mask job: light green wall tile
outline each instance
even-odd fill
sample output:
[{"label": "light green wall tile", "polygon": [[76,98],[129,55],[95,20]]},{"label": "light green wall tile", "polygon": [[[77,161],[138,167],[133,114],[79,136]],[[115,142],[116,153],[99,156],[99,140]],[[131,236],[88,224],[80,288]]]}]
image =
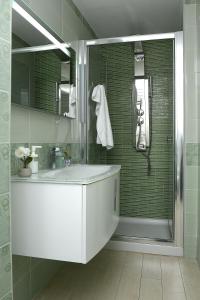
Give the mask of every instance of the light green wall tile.
[{"label": "light green wall tile", "polygon": [[0,298],[7,294],[11,289],[11,270],[10,251],[10,245],[7,245],[0,248],[0,287]]},{"label": "light green wall tile", "polygon": [[0,37],[6,40],[10,41],[10,32],[11,24],[10,20],[11,16],[10,1],[0,0],[1,13],[0,14]]},{"label": "light green wall tile", "polygon": [[197,238],[197,232],[198,218],[198,214],[196,213],[185,213],[185,219],[184,234],[187,236],[196,236]]},{"label": "light green wall tile", "polygon": [[184,3],[187,4],[199,4],[200,2],[200,0],[184,0]]},{"label": "light green wall tile", "polygon": [[186,213],[197,214],[198,212],[198,195],[199,191],[197,189],[195,190],[185,190],[184,199],[185,211]]},{"label": "light green wall tile", "polygon": [[10,299],[9,292],[11,292],[11,271],[10,252],[10,248],[9,244],[4,245],[10,241],[10,231],[9,208],[9,200],[8,196],[9,190],[9,148],[10,136],[9,132],[10,124],[9,126],[10,118],[10,99],[9,95],[10,89],[10,53],[11,17],[11,0],[0,0],[0,171],[1,169],[0,176],[0,246],[1,244],[0,253],[0,298],[6,300]]},{"label": "light green wall tile", "polygon": [[12,143],[25,143],[30,142],[29,137],[30,130],[29,121],[29,110],[27,109],[22,108],[18,105],[12,104],[11,107],[11,139]]},{"label": "light green wall tile", "polygon": [[9,153],[9,145],[7,144],[0,144],[0,164],[1,168],[0,177],[0,194],[5,193],[7,193],[9,190],[9,158],[10,160]]},{"label": "light green wall tile", "polygon": [[11,52],[10,43],[7,42],[1,39],[1,36],[0,39],[0,80],[0,90],[9,91],[10,89],[10,54]]},{"label": "light green wall tile", "polygon": [[12,256],[13,270],[13,281],[14,285],[19,281],[23,278],[21,277],[28,276],[29,273],[30,275],[30,262],[31,258],[26,256],[22,256],[14,255]]},{"label": "light green wall tile", "polygon": [[7,143],[9,142],[10,137],[10,133],[9,131],[10,127],[9,122],[10,124],[10,100],[9,93],[7,92],[0,91],[0,103],[1,107],[0,112],[0,125],[1,123],[0,130],[0,142]]},{"label": "light green wall tile", "polygon": [[4,297],[0,299],[1,300],[13,300],[12,293],[11,292]]},{"label": "light green wall tile", "polygon": [[9,242],[10,238],[10,214],[9,199],[9,195],[7,194],[3,194],[5,195],[0,195],[0,246]]},{"label": "light green wall tile", "polygon": [[31,293],[32,297],[38,293],[47,285],[49,281],[52,277],[52,274],[56,274],[57,271],[63,266],[63,262],[54,261],[48,260],[42,260],[44,261],[37,263],[38,262],[34,261],[34,268],[32,268],[31,273]]},{"label": "light green wall tile", "polygon": [[58,271],[62,267],[64,263],[59,261],[47,260],[42,259],[38,258],[33,258],[13,255],[13,272],[14,294],[14,300],[32,300],[35,295],[39,293],[40,290],[45,288],[49,281],[49,280],[53,278]]},{"label": "light green wall tile", "polygon": [[192,236],[185,236],[184,245],[184,256],[190,258],[196,258],[197,254],[197,238]]},{"label": "light green wall tile", "polygon": [[200,144],[194,143],[187,143],[186,146],[186,159],[187,165],[192,166],[198,166],[200,163],[199,157],[200,153]]},{"label": "light green wall tile", "polygon": [[184,175],[184,183],[185,189],[198,189],[199,182],[198,181],[198,167],[196,166],[185,166]]},{"label": "light green wall tile", "polygon": [[13,300],[30,300],[32,299],[30,293],[31,287],[30,274],[26,274],[20,276],[20,279],[14,284],[13,289]]}]

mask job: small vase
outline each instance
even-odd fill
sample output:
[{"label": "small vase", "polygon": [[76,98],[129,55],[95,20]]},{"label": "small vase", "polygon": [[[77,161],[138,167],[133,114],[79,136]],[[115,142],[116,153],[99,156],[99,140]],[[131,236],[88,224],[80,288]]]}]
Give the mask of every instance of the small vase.
[{"label": "small vase", "polygon": [[21,168],[19,171],[18,175],[21,177],[30,177],[32,175],[32,171],[31,168]]}]

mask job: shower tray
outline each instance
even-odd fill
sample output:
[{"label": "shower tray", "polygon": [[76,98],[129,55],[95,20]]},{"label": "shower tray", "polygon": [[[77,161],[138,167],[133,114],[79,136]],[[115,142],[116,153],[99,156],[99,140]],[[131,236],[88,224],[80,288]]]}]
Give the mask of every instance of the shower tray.
[{"label": "shower tray", "polygon": [[127,237],[146,238],[156,240],[170,241],[172,240],[172,236],[170,228],[170,221],[166,219],[158,219],[142,218],[120,217],[120,221],[115,233],[114,237]]}]

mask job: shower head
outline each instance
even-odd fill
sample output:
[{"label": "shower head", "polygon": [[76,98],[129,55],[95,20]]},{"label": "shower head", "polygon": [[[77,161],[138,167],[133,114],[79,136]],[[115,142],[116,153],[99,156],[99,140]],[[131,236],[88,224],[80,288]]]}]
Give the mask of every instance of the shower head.
[{"label": "shower head", "polygon": [[136,41],[134,44],[134,51],[135,67],[135,76],[144,76],[144,53],[142,45],[142,42],[140,41]]}]

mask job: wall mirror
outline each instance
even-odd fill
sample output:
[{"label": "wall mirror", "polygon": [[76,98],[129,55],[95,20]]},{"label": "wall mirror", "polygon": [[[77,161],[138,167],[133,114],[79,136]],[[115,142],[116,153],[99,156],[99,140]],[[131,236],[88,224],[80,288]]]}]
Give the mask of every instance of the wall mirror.
[{"label": "wall mirror", "polygon": [[69,105],[71,94],[75,98],[74,94],[76,82],[76,53],[70,44],[65,43],[57,36],[32,13],[26,6],[14,1],[12,13],[12,103],[61,115],[69,116]]}]

